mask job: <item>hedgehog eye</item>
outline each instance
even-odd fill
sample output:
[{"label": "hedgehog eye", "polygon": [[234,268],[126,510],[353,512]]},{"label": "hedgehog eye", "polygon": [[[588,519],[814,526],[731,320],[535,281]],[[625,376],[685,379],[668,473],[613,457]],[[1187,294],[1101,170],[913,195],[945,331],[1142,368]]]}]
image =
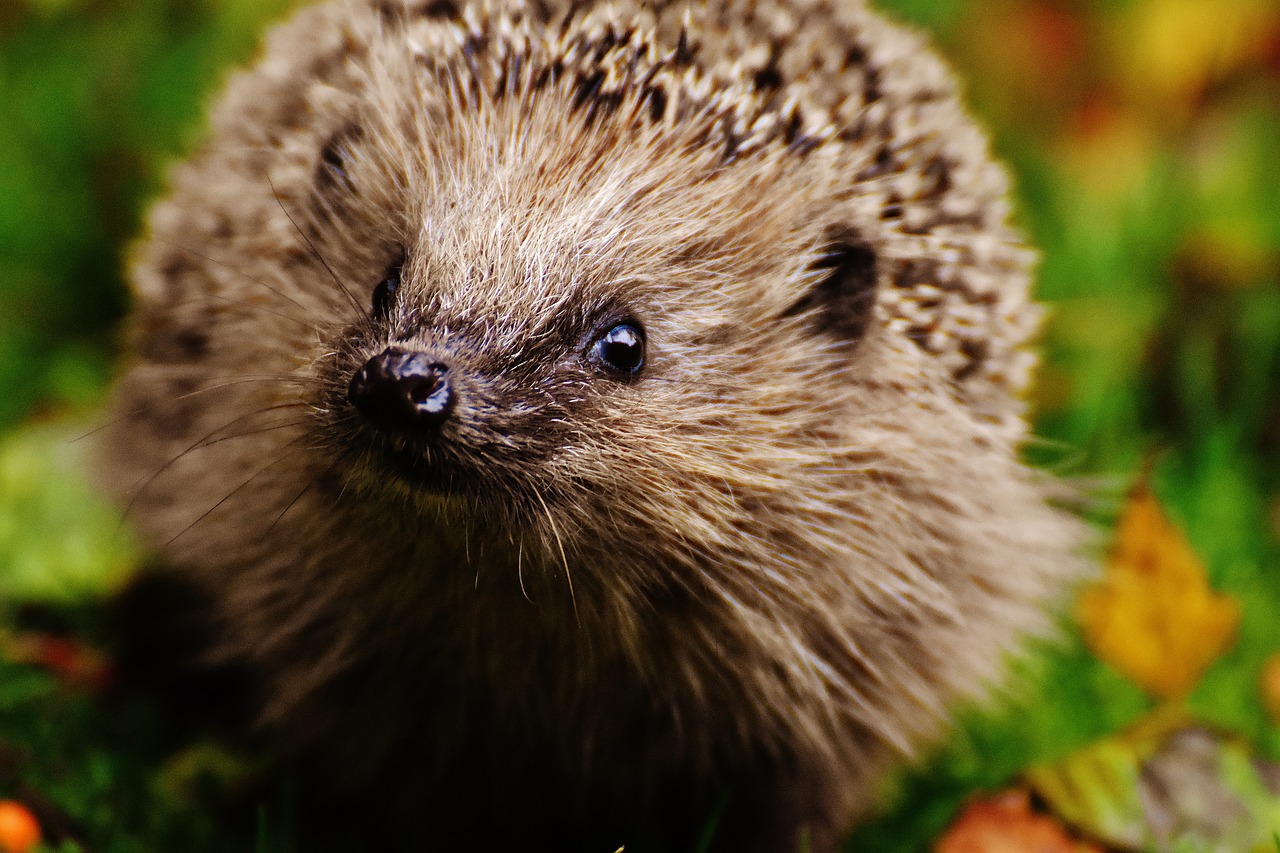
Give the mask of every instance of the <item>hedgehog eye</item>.
[{"label": "hedgehog eye", "polygon": [[595,340],[589,353],[596,364],[610,371],[629,377],[638,374],[644,365],[645,355],[645,339],[641,328],[633,322],[626,322],[615,325]]},{"label": "hedgehog eye", "polygon": [[397,263],[388,269],[384,278],[374,290],[372,301],[372,316],[376,318],[387,318],[395,304],[401,284],[402,270],[401,264]]}]

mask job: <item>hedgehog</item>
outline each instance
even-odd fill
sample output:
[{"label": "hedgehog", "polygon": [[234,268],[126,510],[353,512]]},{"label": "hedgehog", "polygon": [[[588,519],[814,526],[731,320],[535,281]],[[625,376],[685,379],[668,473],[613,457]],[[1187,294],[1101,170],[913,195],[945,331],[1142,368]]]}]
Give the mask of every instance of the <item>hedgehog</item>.
[{"label": "hedgehog", "polygon": [[1021,460],[1033,339],[1043,313],[1029,294],[1034,255],[1010,221],[1007,179],[925,38],[850,0],[333,0],[304,8],[271,32],[257,65],[232,77],[214,111],[209,139],[176,170],[136,252],[129,356],[102,451],[104,479],[168,571],[206,593],[219,628],[212,655],[253,672],[257,726],[338,790],[396,790],[398,838],[425,837],[422,849],[690,850],[707,833],[717,851],[831,851],[872,805],[884,774],[942,736],[952,707],[988,696],[1025,638],[1045,631],[1054,600],[1081,570],[1081,524],[1058,505],[1059,486]]}]

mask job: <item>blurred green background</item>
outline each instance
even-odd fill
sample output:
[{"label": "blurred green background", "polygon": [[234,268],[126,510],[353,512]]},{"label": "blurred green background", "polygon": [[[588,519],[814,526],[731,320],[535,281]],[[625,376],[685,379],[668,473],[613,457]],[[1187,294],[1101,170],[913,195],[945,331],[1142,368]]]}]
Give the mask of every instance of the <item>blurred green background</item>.
[{"label": "blurred green background", "polygon": [[[1207,565],[1212,584],[1238,597],[1244,612],[1238,641],[1189,700],[1199,716],[1242,733],[1269,755],[1280,756],[1280,732],[1259,707],[1256,684],[1262,661],[1280,648],[1280,165],[1280,0],[880,0],[879,7],[930,30],[966,82],[973,106],[1016,176],[1019,220],[1043,251],[1038,291],[1053,307],[1035,399],[1039,440],[1027,451],[1040,464],[1090,485],[1094,521],[1108,526],[1127,485],[1150,463],[1155,490]],[[4,0],[0,5],[0,639],[10,636],[33,604],[91,613],[137,560],[115,511],[96,502],[85,483],[82,434],[99,410],[114,364],[126,296],[122,272],[147,201],[161,189],[166,167],[200,140],[203,111],[232,66],[251,57],[262,25],[293,4],[284,0]],[[90,697],[0,656],[0,798],[34,790],[77,825],[75,835],[101,850],[220,849],[210,817],[172,779],[183,772],[125,716],[104,720]],[[1068,627],[1068,642],[1028,663],[1011,711],[970,714],[947,749],[898,785],[890,816],[863,832],[857,850],[917,849],[941,828],[966,792],[1114,730],[1149,707],[1141,692],[1089,656]]]}]

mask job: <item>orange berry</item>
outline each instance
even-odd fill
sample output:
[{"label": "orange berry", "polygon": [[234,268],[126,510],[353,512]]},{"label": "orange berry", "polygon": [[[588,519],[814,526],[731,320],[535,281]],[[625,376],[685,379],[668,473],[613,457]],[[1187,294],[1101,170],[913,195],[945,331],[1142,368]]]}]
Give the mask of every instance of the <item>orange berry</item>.
[{"label": "orange berry", "polygon": [[39,843],[41,836],[38,822],[29,809],[21,803],[10,800],[0,800],[0,853],[28,853]]}]

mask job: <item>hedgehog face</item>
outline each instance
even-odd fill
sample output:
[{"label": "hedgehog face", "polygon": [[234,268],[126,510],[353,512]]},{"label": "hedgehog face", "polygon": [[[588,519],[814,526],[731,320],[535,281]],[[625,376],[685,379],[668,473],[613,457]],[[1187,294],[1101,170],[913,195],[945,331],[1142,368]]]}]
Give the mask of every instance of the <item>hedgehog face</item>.
[{"label": "hedgehog face", "polygon": [[[591,200],[603,212],[589,218],[567,209],[540,210],[519,193],[517,202],[486,207],[484,216],[459,216],[463,201],[425,183],[419,187],[418,236],[389,266],[371,292],[364,319],[343,330],[326,365],[325,415],[352,478],[375,490],[434,506],[442,496],[542,526],[548,507],[579,508],[602,501],[625,502],[640,524],[670,524],[654,498],[689,493],[714,497],[714,508],[774,477],[773,489],[796,472],[769,471],[770,460],[795,460],[796,449],[827,431],[850,387],[851,347],[862,343],[875,292],[875,260],[871,252],[803,219],[810,190],[803,173],[772,175],[744,164],[742,175],[710,170],[693,158],[691,163],[641,164],[665,173],[662,197],[630,206]],[[619,169],[595,177],[597,189],[627,199],[641,194],[646,176],[618,134]],[[797,200],[766,211],[748,199],[766,178],[793,188],[769,194]],[[458,194],[500,195],[493,176],[475,174]],[[747,454],[731,436],[749,428],[760,443]],[[501,166],[515,182],[534,168],[526,161]],[[725,192],[743,194],[740,205],[724,206]],[[562,148],[564,140],[537,141],[541,150]]]},{"label": "hedgehog face", "polygon": [[327,411],[334,412],[343,443],[359,452],[357,471],[376,480],[385,472],[405,487],[438,495],[526,499],[530,490],[550,490],[548,459],[573,450],[575,438],[598,413],[600,398],[642,376],[645,358],[644,327],[614,300],[550,305],[544,313],[533,311],[547,295],[516,283],[505,305],[489,308],[470,298],[451,303],[438,284],[407,278],[397,263],[374,291],[368,322],[346,331],[342,356],[331,371],[336,387],[347,372],[350,376],[345,388],[329,387]]},{"label": "hedgehog face", "polygon": [[[372,283],[353,288],[364,314],[330,342],[321,411],[354,480],[399,494],[463,497],[539,518],[548,504],[576,505],[637,489],[633,502],[648,503],[644,490],[743,490],[762,473],[726,436],[740,424],[765,425],[759,455],[791,458],[807,430],[820,432],[844,395],[851,347],[863,341],[874,306],[878,271],[876,253],[839,221],[828,178],[841,165],[819,150],[796,158],[776,116],[754,116],[768,144],[726,146],[727,109],[758,108],[729,81],[714,82],[677,122],[655,108],[655,88],[629,87],[628,94],[585,100],[575,74],[540,84],[538,47],[525,45],[533,59],[506,56],[492,73],[505,78],[517,67],[525,76],[492,97],[393,65],[379,66],[371,89],[401,93],[372,114],[343,114],[316,156],[314,227],[320,253],[349,260],[343,276]],[[660,63],[632,73],[659,80]],[[643,47],[647,35],[626,36]]]}]

